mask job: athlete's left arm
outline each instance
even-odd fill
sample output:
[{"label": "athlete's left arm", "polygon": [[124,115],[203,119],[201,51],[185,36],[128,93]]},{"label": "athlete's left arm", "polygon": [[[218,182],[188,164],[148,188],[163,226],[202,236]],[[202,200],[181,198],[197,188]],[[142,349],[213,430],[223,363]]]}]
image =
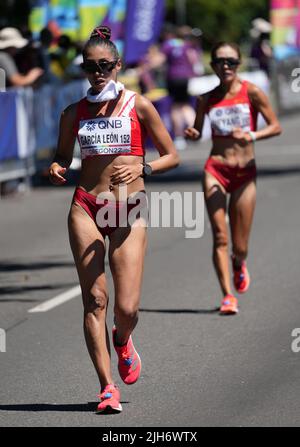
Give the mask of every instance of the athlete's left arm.
[{"label": "athlete's left arm", "polygon": [[141,123],[142,123],[153,142],[160,155],[160,158],[154,160],[149,163],[153,173],[161,173],[176,167],[179,163],[179,157],[170,135],[167,130],[153,104],[147,99],[141,95],[137,95],[135,104],[138,117]]},{"label": "athlete's left arm", "polygon": [[[139,119],[145,128],[152,140],[161,157],[148,163],[152,167],[152,174],[161,173],[176,167],[179,163],[179,158],[172,140],[159,115],[150,101],[140,95],[136,95],[135,107]],[[128,184],[132,182],[142,175],[143,169],[143,165],[140,163],[132,165],[119,165],[114,167],[116,172],[110,177],[113,184],[121,183],[122,182]]]},{"label": "athlete's left arm", "polygon": [[282,134],[282,129],[277,117],[272,107],[268,98],[265,94],[260,88],[250,82],[248,85],[248,94],[252,104],[255,109],[262,114],[267,124],[267,126],[262,129],[255,132],[255,136],[257,140],[265,139]]}]

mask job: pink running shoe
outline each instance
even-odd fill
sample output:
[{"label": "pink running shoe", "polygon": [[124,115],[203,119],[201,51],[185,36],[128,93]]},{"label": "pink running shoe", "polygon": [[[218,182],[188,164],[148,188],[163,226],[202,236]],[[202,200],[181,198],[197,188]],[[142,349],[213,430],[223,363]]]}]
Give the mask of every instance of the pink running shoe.
[{"label": "pink running shoe", "polygon": [[122,411],[122,407],[120,403],[120,394],[119,390],[115,385],[111,384],[110,384],[105,387],[103,391],[98,397],[100,397],[101,401],[98,406],[97,409],[96,413],[104,413],[108,414],[115,413],[119,413]]},{"label": "pink running shoe", "polygon": [[221,304],[220,313],[222,315],[233,315],[238,313],[238,301],[233,295],[227,294],[223,299]]},{"label": "pink running shoe", "polygon": [[128,385],[134,384],[139,378],[141,373],[141,361],[139,356],[135,349],[132,341],[132,337],[130,336],[126,345],[122,346],[116,345],[115,340],[117,330],[115,326],[114,326],[112,331],[114,347],[118,356],[119,361],[118,364],[118,368],[120,376],[124,383]]},{"label": "pink running shoe", "polygon": [[234,265],[234,261],[232,257],[233,275],[233,279],[234,285],[238,293],[242,294],[246,292],[249,288],[250,284],[250,276],[245,261],[243,261],[240,269],[236,269]]}]

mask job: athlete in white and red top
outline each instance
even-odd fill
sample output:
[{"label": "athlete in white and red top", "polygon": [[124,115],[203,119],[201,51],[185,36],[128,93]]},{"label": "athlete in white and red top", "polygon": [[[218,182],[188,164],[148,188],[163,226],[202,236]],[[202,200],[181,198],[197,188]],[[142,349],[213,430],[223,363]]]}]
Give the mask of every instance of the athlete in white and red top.
[{"label": "athlete in white and red top", "polygon": [[[234,314],[238,312],[238,302],[231,289],[228,253],[228,232],[226,220],[227,194],[230,193],[229,210],[230,229],[232,240],[232,256],[233,282],[238,293],[244,293],[248,290],[250,283],[250,276],[245,262],[248,252],[248,244],[255,206],[256,198],[256,170],[254,148],[254,141],[268,138],[281,134],[281,128],[277,118],[265,94],[256,86],[249,82],[243,81],[238,77],[237,70],[241,62],[241,53],[239,47],[235,44],[222,42],[213,47],[211,65],[220,80],[219,86],[198,99],[196,120],[193,128],[188,128],[185,133],[186,137],[193,140],[201,139],[205,115],[209,116],[211,122],[213,147],[204,169],[203,185],[207,209],[210,218],[213,235],[213,261],[222,291],[223,298],[220,310],[221,314]],[[265,128],[257,130],[257,118],[258,112],[262,114],[267,124]]]},{"label": "athlete in white and red top", "polygon": [[[134,384],[141,375],[141,360],[134,347],[131,335],[137,323],[146,241],[146,227],[142,215],[143,208],[131,218],[133,209],[139,202],[135,202],[136,196],[141,202],[141,193],[144,189],[144,176],[166,171],[177,166],[179,160],[171,138],[152,104],[143,97],[127,90],[117,80],[117,74],[121,68],[121,62],[116,47],[110,39],[110,28],[100,27],[94,30],[83,51],[83,68],[91,85],[86,98],[66,108],[61,117],[58,146],[55,158],[49,169],[50,180],[58,186],[66,183],[64,176],[72,160],[74,144],[77,136],[81,151],[82,164],[79,182],[74,194],[68,220],[70,242],[80,281],[84,308],[84,331],[88,350],[99,378],[101,389],[98,412],[122,412],[119,390],[112,379],[109,339],[106,323],[108,293],[104,267],[104,261],[106,248],[105,237],[109,236],[109,262],[115,288],[114,323],[112,338],[119,360],[118,367],[121,378],[127,384]],[[148,164],[144,163],[146,133],[151,137],[159,153],[160,157]],[[112,219],[107,219],[108,214]]]}]

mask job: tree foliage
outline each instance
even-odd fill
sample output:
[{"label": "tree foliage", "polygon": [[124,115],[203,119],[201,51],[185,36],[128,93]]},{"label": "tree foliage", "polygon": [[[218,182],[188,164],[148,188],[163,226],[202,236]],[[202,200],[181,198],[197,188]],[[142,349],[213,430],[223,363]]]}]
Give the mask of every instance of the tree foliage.
[{"label": "tree foliage", "polygon": [[[259,17],[269,20],[269,0],[181,0],[186,6],[186,21],[189,26],[200,28],[203,32],[205,42],[210,45],[221,40],[229,40],[239,43],[249,36],[249,31],[251,27],[251,22],[254,18]],[[176,17],[176,0],[167,0],[167,20],[180,24],[180,17]]]}]

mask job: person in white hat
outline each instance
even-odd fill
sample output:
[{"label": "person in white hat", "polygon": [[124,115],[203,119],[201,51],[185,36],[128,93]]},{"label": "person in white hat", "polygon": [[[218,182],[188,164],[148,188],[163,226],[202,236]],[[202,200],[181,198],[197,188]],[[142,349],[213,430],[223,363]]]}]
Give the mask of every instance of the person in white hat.
[{"label": "person in white hat", "polygon": [[270,34],[272,30],[272,24],[261,18],[257,18],[252,21],[252,28],[250,31],[250,35],[253,40],[250,53],[250,56],[252,60],[256,61],[256,65],[262,70],[269,76],[270,72],[270,62],[272,58],[273,54],[272,48],[270,42]]},{"label": "person in white hat", "polygon": [[19,72],[14,59],[14,55],[17,49],[23,48],[28,42],[28,40],[22,37],[21,33],[16,28],[9,27],[3,28],[0,32],[0,69],[4,69],[6,81],[6,86],[27,86],[32,84],[43,74],[43,70],[40,68],[35,68],[31,69],[28,73],[24,75]]}]

